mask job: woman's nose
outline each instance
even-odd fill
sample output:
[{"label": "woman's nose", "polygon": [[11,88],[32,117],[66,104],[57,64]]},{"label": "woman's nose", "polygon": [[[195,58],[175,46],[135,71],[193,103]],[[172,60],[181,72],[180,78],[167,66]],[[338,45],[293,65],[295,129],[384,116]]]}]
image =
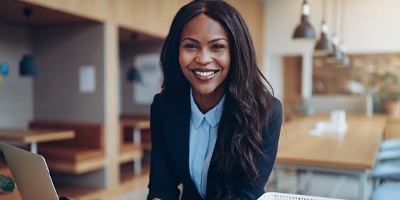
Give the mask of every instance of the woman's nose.
[{"label": "woman's nose", "polygon": [[212,57],[211,52],[210,52],[207,50],[202,50],[198,52],[196,56],[195,61],[200,64],[204,65],[208,63],[212,62]]}]

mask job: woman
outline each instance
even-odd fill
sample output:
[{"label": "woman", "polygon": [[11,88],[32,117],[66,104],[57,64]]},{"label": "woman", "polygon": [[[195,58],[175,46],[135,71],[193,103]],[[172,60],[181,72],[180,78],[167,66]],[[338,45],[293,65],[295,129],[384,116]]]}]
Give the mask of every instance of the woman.
[{"label": "woman", "polygon": [[224,1],[200,0],[190,2],[179,10],[174,19],[162,50],[160,61],[164,78],[162,93],[155,95],[151,108],[151,124],[152,144],[149,191],[148,199],[180,199],[178,185],[182,184],[183,188],[181,199],[256,199],[264,193],[263,189],[268,179],[275,160],[282,119],[281,103],[277,100],[265,85],[269,85],[258,68],[254,49],[247,26],[238,11]]}]

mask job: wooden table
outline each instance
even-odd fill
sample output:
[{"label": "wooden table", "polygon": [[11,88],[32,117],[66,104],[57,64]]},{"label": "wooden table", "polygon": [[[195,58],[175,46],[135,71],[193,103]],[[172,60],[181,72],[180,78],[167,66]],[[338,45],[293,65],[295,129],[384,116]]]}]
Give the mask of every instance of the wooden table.
[{"label": "wooden table", "polygon": [[136,144],[140,144],[141,142],[141,130],[146,129],[150,129],[150,120],[148,119],[121,119],[120,122],[121,127],[129,127],[133,128],[133,142]]},{"label": "wooden table", "polygon": [[[120,129],[121,133],[120,137],[122,137],[123,139],[124,129],[125,127],[129,127],[133,128],[133,143],[139,145],[141,145],[141,130],[146,129],[150,129],[150,120],[148,119],[132,119],[126,118],[128,119],[120,119]],[[134,162],[134,172],[136,175],[140,175],[141,173],[141,159],[136,159]]]},{"label": "wooden table", "polygon": [[74,131],[70,130],[60,130],[38,129],[31,129],[27,130],[19,129],[21,130],[5,129],[0,129],[0,140],[7,141],[14,141],[21,142],[26,144],[30,144],[30,151],[34,153],[37,153],[37,143],[44,142],[59,140],[68,139],[73,138],[75,135]]},{"label": "wooden table", "polygon": [[374,168],[376,155],[379,149],[379,145],[383,135],[386,123],[386,116],[375,116],[369,117],[361,115],[346,115],[346,121],[348,127],[346,131],[340,134],[333,132],[329,133],[327,132],[321,135],[317,136],[310,135],[310,130],[314,129],[317,123],[323,121],[330,121],[330,115],[315,115],[297,118],[282,125],[281,134],[276,161],[276,168],[279,169],[283,167],[291,167],[308,171],[322,171],[333,172],[348,175],[357,175],[359,178],[359,199],[366,199],[365,190],[369,171]]}]

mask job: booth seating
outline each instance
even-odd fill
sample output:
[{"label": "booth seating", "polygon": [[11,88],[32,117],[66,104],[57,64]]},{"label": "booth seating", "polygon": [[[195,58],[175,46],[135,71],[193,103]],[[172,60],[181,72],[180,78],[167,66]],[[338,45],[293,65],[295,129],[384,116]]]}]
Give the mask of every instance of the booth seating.
[{"label": "booth seating", "polygon": [[44,156],[50,170],[61,172],[76,174],[80,174],[104,168],[105,164],[104,133],[104,128],[103,124],[70,122],[48,121],[31,121],[28,128],[35,129],[66,129],[75,131],[75,137],[72,139],[40,143],[38,146],[38,153]]},{"label": "booth seating", "polygon": [[[57,121],[32,121],[28,127],[32,129],[67,129],[75,131],[75,137],[72,139],[41,143],[38,146],[38,153],[44,156],[50,170],[61,172],[76,174],[81,174],[104,168],[105,164],[105,146],[104,125],[96,123],[63,122]],[[122,136],[121,138],[119,148],[120,148],[119,161],[120,163],[135,162],[135,174],[141,174],[141,160],[143,156],[143,152],[141,144],[135,144],[132,142],[126,142]]]}]

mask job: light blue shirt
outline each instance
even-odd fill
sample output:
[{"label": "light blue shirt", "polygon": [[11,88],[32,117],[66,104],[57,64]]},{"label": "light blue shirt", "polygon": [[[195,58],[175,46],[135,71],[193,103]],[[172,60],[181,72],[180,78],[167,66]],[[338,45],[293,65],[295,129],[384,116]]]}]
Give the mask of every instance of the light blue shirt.
[{"label": "light blue shirt", "polygon": [[225,99],[225,95],[216,106],[205,114],[202,113],[195,102],[192,93],[192,88],[190,91],[191,106],[190,129],[189,168],[192,180],[193,180],[201,196],[205,198],[206,194],[207,182],[207,178],[209,166],[217,138],[217,133],[218,125],[222,114],[223,108],[223,104]]}]

